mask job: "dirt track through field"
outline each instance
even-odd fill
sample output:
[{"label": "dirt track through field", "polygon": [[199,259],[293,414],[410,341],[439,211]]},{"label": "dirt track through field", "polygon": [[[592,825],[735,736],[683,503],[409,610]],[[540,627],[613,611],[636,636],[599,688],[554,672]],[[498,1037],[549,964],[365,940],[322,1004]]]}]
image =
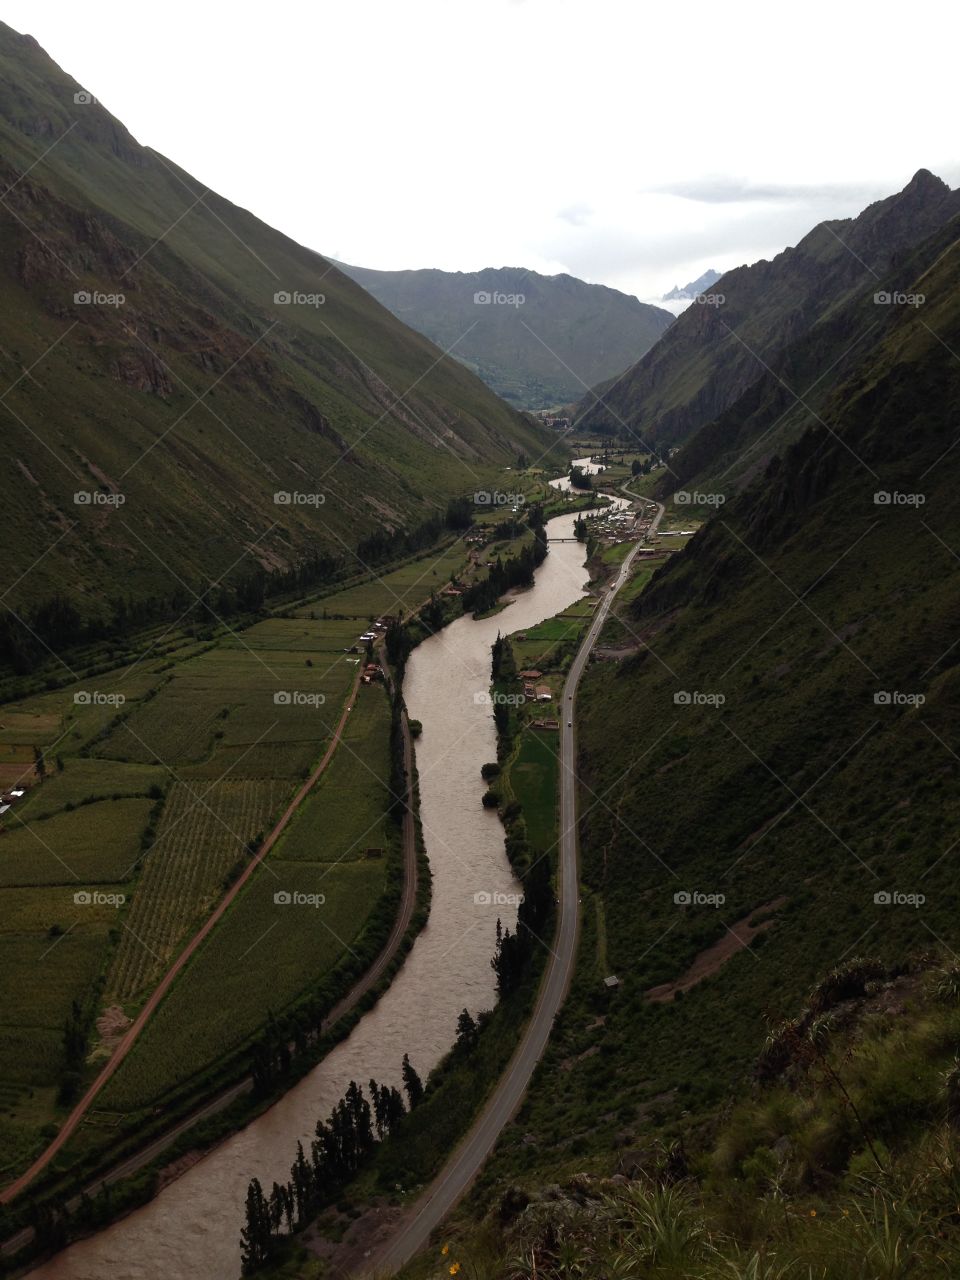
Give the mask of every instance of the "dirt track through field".
[{"label": "dirt track through field", "polygon": [[321,761],[299,790],[257,852],[208,918],[175,959],[120,1042],[116,1050],[71,1113],[52,1142],[23,1174],[0,1192],[0,1204],[7,1203],[18,1195],[52,1160],[75,1131],[95,1100],[132,1048],[175,979],[221,918],[279,838],[305,798],[327,767],[340,740],[359,688],[361,670],[358,665],[358,670],[333,736]]}]

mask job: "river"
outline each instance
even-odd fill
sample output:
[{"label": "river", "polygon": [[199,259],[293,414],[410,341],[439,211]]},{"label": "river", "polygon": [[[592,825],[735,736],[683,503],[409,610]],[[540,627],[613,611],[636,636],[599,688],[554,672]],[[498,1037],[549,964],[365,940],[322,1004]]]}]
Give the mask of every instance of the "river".
[{"label": "river", "polygon": [[[210,1153],[143,1207],[93,1237],[72,1246],[30,1274],[37,1280],[235,1280],[240,1274],[239,1238],[248,1183],[256,1175],[265,1187],[287,1180],[299,1138],[308,1149],[317,1118],[325,1118],[352,1078],[365,1085],[371,1077],[400,1087],[401,1058],[406,1051],[423,1079],[454,1042],[456,1018],[465,1005],[474,1014],[494,1003],[494,976],[490,966],[498,914],[512,928],[516,909],[474,899],[476,895],[516,894],[519,889],[505,855],[503,828],[495,811],[482,809],[481,764],[496,759],[496,738],[490,706],[482,699],[489,687],[491,647],[498,633],[521,630],[558,613],[585,593],[584,548],[574,542],[553,544],[530,589],[518,594],[503,612],[481,621],[464,616],[416,648],[408,660],[404,688],[409,714],[424,726],[416,745],[424,838],[433,878],[430,917],[388,991],[326,1059],[270,1109]],[[546,527],[551,538],[572,536],[574,515],[552,518]]]}]

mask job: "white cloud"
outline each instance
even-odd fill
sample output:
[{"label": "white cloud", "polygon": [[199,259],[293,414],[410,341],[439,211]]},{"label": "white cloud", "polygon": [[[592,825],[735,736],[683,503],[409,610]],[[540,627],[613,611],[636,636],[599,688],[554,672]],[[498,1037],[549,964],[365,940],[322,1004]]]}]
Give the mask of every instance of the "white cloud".
[{"label": "white cloud", "polygon": [[179,0],[147,8],[119,0],[6,0],[5,21],[30,33],[146,143],[175,160],[202,182],[318,250],[367,266],[472,269],[505,263],[580,275],[650,297],[714,264],[719,269],[778,251],[825,217],[845,216],[905,183],[921,165],[956,181],[953,90],[956,17],[936,0],[845,6],[822,0],[784,11],[753,0],[651,7],[626,0],[422,0],[303,4],[301,0],[205,5]]}]

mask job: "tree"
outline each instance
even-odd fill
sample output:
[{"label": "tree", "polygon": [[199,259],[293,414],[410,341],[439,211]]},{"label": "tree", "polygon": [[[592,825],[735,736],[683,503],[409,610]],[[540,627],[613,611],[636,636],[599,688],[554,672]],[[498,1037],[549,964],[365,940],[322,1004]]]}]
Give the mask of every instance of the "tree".
[{"label": "tree", "polygon": [[253,1178],[249,1185],[246,1200],[246,1223],[241,1232],[241,1257],[244,1274],[251,1274],[268,1260],[272,1245],[270,1210],[258,1178]]},{"label": "tree", "polygon": [[41,748],[35,745],[33,748],[34,764],[35,771],[41,785],[46,778],[46,762]]},{"label": "tree", "polygon": [[512,935],[509,929],[503,929],[501,919],[497,919],[495,954],[490,962],[496,975],[498,995],[506,997],[519,987],[522,981],[530,950],[529,940],[531,936],[527,930],[518,930]]},{"label": "tree", "polygon": [[639,459],[635,458],[631,465],[631,474],[635,477],[642,473],[642,464]]},{"label": "tree", "polygon": [[465,1007],[457,1019],[457,1045],[470,1049],[475,1045],[478,1034],[478,1027],[476,1022]]},{"label": "tree", "polygon": [[409,1103],[410,1111],[414,1110],[421,1100],[424,1092],[423,1086],[418,1074],[410,1062],[409,1055],[405,1053],[403,1058],[402,1069],[402,1079]]},{"label": "tree", "polygon": [[308,1218],[312,1200],[314,1187],[313,1172],[305,1157],[302,1141],[298,1141],[296,1158],[291,1168],[291,1185],[295,1201],[297,1221],[298,1226],[303,1226]]}]

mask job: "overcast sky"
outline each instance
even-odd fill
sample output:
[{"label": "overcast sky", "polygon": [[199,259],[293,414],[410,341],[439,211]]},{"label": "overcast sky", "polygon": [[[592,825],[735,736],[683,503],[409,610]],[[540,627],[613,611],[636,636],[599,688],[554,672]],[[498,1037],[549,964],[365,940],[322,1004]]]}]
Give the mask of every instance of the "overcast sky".
[{"label": "overcast sky", "polygon": [[1,16],[12,27],[30,33],[144,143],[172,158],[202,182],[314,249],[356,264],[384,269],[434,266],[456,271],[506,265],[569,273],[651,298],[715,265],[720,270],[775,254],[825,217],[849,216],[927,167],[957,186],[955,75],[957,18],[946,3],[814,1],[788,7],[738,0],[652,4],[637,0],[337,0],[170,0],[145,6],[133,0],[5,0]]}]

